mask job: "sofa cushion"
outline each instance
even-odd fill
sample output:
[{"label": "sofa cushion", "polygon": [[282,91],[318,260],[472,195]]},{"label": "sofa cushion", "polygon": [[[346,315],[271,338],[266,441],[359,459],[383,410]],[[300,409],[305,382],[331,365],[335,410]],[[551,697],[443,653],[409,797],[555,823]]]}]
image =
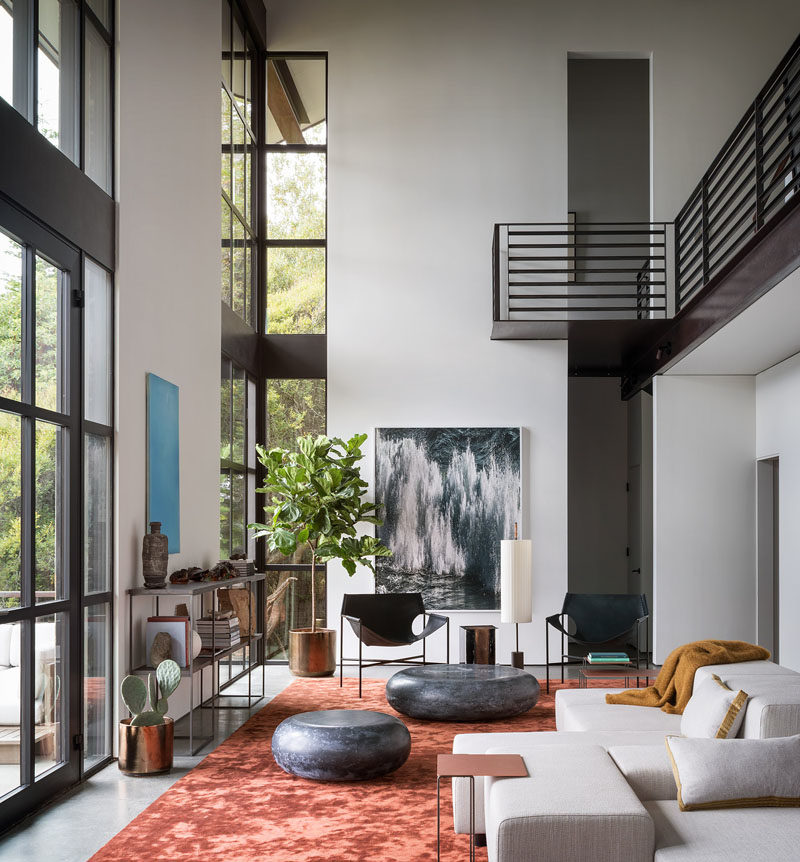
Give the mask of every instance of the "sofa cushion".
[{"label": "sofa cushion", "polygon": [[739,732],[739,737],[751,739],[762,739],[795,735],[800,733],[800,686],[778,686],[770,691],[765,690],[754,694],[750,697],[742,726]]},{"label": "sofa cushion", "polygon": [[20,667],[7,667],[0,669],[0,725],[8,725],[12,726],[20,724]]},{"label": "sofa cushion", "polygon": [[696,670],[693,684],[695,689],[703,681],[716,675],[733,687],[727,680],[732,677],[754,676],[761,677],[788,676],[800,677],[800,674],[795,671],[777,664],[771,661],[750,661],[745,662],[703,666]]},{"label": "sofa cushion", "polygon": [[21,662],[21,636],[22,626],[18,624],[12,627],[9,650],[9,666],[19,667]]},{"label": "sofa cushion", "polygon": [[[528,770],[528,778],[487,778],[485,806],[487,848],[490,862],[646,862],[651,862],[654,843],[654,828],[651,818],[604,749],[599,746],[562,747],[538,746],[521,751]],[[490,753],[509,753],[509,748],[490,749]]]},{"label": "sofa cushion", "polygon": [[729,862],[733,860],[774,862],[797,858],[797,849],[800,844],[800,819],[796,811],[788,809],[736,809],[687,813],[681,812],[676,801],[650,801],[643,803],[655,825],[655,847],[654,862]]},{"label": "sofa cushion", "polygon": [[14,628],[19,628],[17,623],[0,625],[0,667],[6,667],[11,665],[10,654],[12,632]]},{"label": "sofa cushion", "polygon": [[[665,733],[658,731],[604,732],[571,732],[551,731],[529,732],[496,732],[459,734],[454,737],[453,753],[485,753],[491,748],[504,745],[510,751],[518,753],[527,748],[540,745],[571,746],[599,745],[605,748],[614,745],[637,746],[656,746],[667,764],[670,779],[673,783],[672,796],[676,795],[673,777],[664,746]],[[467,834],[469,830],[469,780],[464,778],[456,778],[452,780],[454,829],[456,833]],[[475,781],[475,832],[485,833],[484,812],[484,779],[478,776]]]},{"label": "sofa cushion", "polygon": [[742,723],[748,694],[741,690],[737,691],[730,688],[715,674],[695,685],[692,695],[682,714],[680,725],[681,735],[689,737],[718,738],[735,737]]},{"label": "sofa cushion", "polygon": [[675,799],[677,795],[677,788],[671,762],[664,743],[653,745],[615,745],[608,748],[608,753],[640,800]]},{"label": "sofa cushion", "polygon": [[605,703],[605,695],[619,689],[561,689],[556,694],[556,727],[560,731],[661,731],[666,734],[676,734],[680,732],[681,715],[671,715],[653,707],[612,704]]},{"label": "sofa cushion", "polygon": [[678,790],[678,804],[683,811],[737,807],[800,807],[800,735],[777,739],[695,739],[667,737],[666,746],[671,758]]},{"label": "sofa cushion", "polygon": [[742,725],[737,736],[744,738],[765,738],[794,735],[800,733],[800,674],[779,675],[770,673],[763,675],[738,676],[734,674],[721,675],[721,679],[732,689],[743,688],[750,694]]}]

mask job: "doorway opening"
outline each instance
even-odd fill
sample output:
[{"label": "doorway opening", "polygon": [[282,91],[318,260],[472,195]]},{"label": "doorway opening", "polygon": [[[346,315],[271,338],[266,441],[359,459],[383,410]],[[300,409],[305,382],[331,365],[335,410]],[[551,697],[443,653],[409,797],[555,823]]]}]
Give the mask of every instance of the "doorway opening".
[{"label": "doorway opening", "polygon": [[757,643],[772,652],[772,660],[779,663],[780,624],[779,517],[779,457],[770,457],[757,461]]}]

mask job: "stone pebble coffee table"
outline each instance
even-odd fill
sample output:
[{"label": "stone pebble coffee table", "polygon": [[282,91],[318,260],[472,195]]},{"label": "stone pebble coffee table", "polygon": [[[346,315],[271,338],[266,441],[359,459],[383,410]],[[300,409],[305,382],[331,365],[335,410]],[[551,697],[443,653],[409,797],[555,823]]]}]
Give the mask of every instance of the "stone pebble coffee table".
[{"label": "stone pebble coffee table", "polygon": [[398,718],[377,711],[361,710],[323,710],[297,714],[286,719],[276,728],[272,740],[272,753],[278,765],[286,772],[305,778],[323,781],[350,781],[371,779],[390,773],[404,764],[411,750],[411,739],[408,729]]},{"label": "stone pebble coffee table", "polygon": [[432,720],[463,721],[476,721],[506,718],[526,712],[537,703],[540,689],[537,678],[522,670],[505,666],[465,665],[430,665],[405,669],[394,674],[386,683],[386,696],[389,703],[395,710],[411,717]]}]

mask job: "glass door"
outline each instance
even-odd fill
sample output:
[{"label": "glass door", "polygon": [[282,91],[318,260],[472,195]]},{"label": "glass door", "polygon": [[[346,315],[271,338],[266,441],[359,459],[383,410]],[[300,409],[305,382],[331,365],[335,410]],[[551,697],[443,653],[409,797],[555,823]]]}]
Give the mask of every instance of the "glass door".
[{"label": "glass door", "polygon": [[[101,431],[111,424],[109,415],[92,436],[83,415],[82,330],[85,299],[81,253],[0,201],[0,827],[17,819],[79,779],[82,770],[84,615],[87,633],[110,602],[107,582],[97,585],[91,608],[83,598],[84,547],[92,548],[91,557],[104,560],[93,567],[108,574],[110,559],[107,542],[89,543],[83,535],[98,519],[83,511],[83,448],[92,448],[92,482],[103,484],[103,442],[95,446],[92,437],[107,441]],[[104,503],[98,488],[99,505],[107,505],[103,518],[110,535],[110,489]],[[102,648],[86,661],[102,661]],[[110,487],[110,464],[106,463],[106,473]]]}]

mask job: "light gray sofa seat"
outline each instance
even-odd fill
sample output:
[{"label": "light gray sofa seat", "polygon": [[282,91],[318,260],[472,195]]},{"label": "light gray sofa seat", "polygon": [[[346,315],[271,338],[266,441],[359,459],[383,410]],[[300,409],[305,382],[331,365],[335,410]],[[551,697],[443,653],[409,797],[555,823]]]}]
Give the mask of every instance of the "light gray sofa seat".
[{"label": "light gray sofa seat", "polygon": [[731,862],[736,859],[745,862],[786,862],[800,858],[800,812],[795,808],[722,809],[710,811],[681,812],[676,801],[645,801],[644,806],[653,820],[655,828],[655,862]]},{"label": "light gray sofa seat", "polygon": [[661,731],[665,734],[679,734],[681,716],[668,714],[656,708],[605,703],[606,694],[623,690],[621,689],[588,689],[562,689],[556,692],[555,701],[556,725],[558,731]]},{"label": "light gray sofa seat", "polygon": [[[512,752],[518,752],[530,746],[599,746],[606,748],[613,746],[636,746],[659,747],[666,757],[663,732],[634,731],[626,732],[570,732],[545,731],[541,732],[495,732],[460,734],[456,735],[453,742],[453,752],[457,754],[475,754],[486,753],[492,748],[501,746]],[[452,780],[453,798],[454,828],[456,833],[465,834],[469,833],[469,779],[457,778]],[[484,808],[484,778],[478,777],[475,781],[475,833],[485,833]]]},{"label": "light gray sofa seat", "polygon": [[[489,862],[639,862],[652,862],[654,846],[654,826],[647,811],[602,746],[558,747],[547,745],[521,750],[529,773],[527,778],[486,778],[485,818]],[[491,749],[489,753],[510,753],[509,748]]]},{"label": "light gray sofa seat", "polygon": [[671,763],[663,738],[659,744],[651,745],[613,745],[607,748],[607,752],[638,797],[642,801],[677,799],[677,787]]}]

